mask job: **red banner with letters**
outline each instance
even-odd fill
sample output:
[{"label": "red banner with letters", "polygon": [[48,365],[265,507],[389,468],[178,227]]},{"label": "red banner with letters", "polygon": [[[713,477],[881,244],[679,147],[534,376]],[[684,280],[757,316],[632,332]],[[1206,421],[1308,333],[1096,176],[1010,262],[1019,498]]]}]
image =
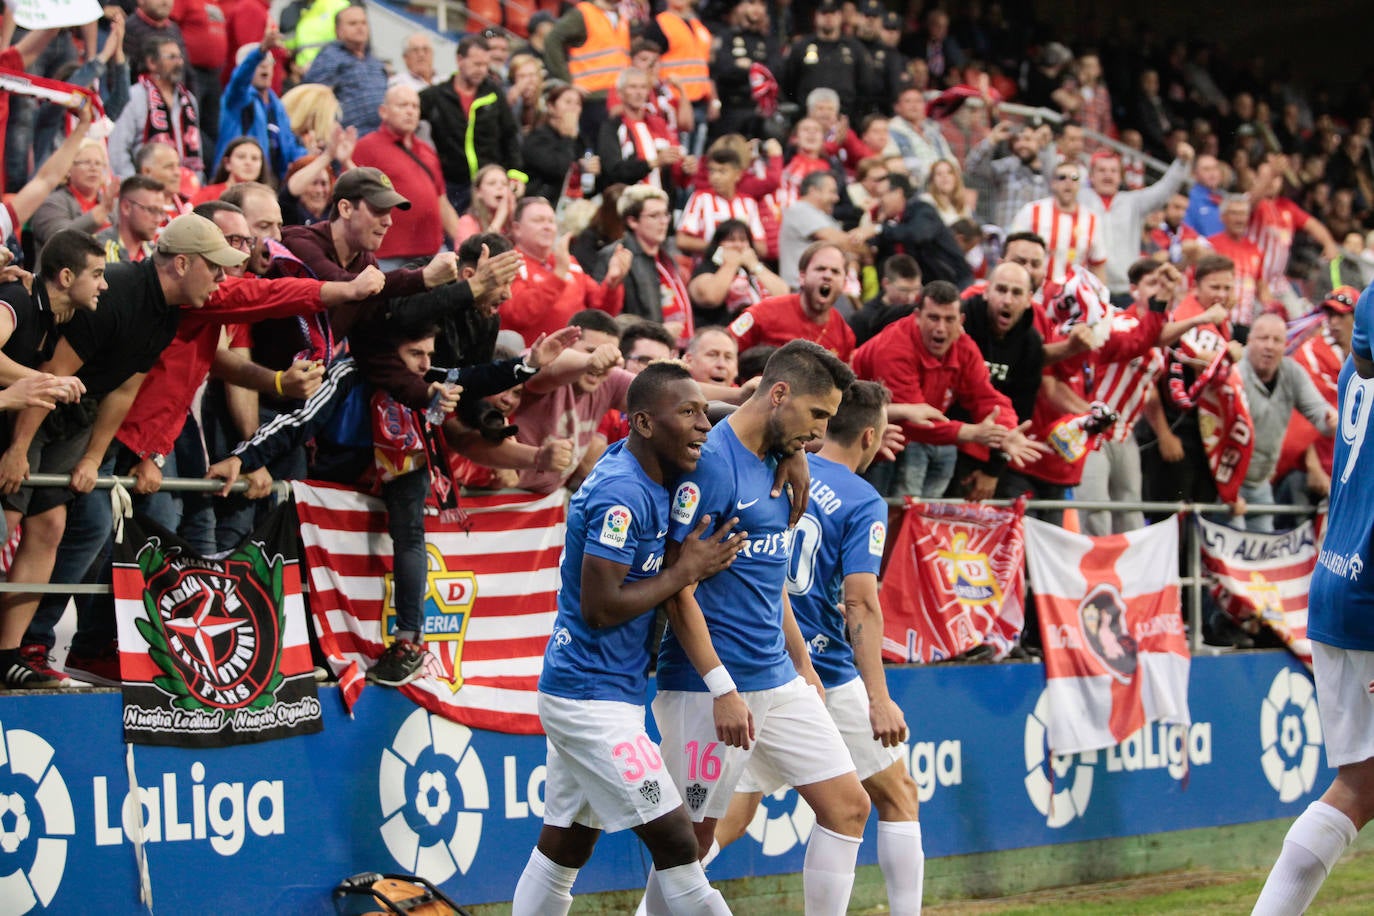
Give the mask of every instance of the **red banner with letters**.
[{"label": "red banner with letters", "polygon": [[884,615],[883,655],[889,661],[926,663],[951,659],[986,643],[994,647],[1001,658],[1014,646],[1024,623],[1024,498],[1008,508],[969,504],[924,504],[908,499],[898,536],[883,577],[880,599]]}]

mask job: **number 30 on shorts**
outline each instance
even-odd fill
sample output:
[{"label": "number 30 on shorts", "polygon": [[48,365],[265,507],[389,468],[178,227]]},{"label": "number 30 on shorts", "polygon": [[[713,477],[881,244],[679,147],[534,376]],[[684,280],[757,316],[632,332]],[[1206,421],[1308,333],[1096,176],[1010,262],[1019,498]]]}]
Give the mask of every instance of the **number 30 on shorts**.
[{"label": "number 30 on shorts", "polygon": [[636,782],[643,778],[648,772],[661,770],[663,762],[652,740],[645,734],[641,734],[632,742],[627,741],[616,744],[612,751],[612,756],[618,760],[624,760],[623,779],[627,782]]}]

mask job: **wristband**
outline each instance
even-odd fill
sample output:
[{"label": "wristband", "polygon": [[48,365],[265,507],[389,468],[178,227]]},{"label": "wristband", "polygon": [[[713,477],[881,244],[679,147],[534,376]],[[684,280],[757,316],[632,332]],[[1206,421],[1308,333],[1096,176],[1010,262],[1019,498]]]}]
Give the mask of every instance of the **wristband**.
[{"label": "wristband", "polygon": [[278,396],[284,397],[284,392],[282,384],[282,379],[285,372],[278,370],[275,374],[274,381],[275,389]]},{"label": "wristband", "polygon": [[717,699],[736,690],[736,686],[728,672],[723,665],[718,665],[703,676],[706,685],[713,698]]}]

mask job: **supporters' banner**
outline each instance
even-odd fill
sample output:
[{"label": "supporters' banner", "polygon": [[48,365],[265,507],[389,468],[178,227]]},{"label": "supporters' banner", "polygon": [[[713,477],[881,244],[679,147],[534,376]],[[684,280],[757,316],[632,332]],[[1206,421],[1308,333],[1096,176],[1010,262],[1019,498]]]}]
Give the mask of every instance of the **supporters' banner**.
[{"label": "supporters' banner", "polygon": [[1024,498],[1008,509],[974,504],[921,504],[908,499],[902,524],[884,575],[880,598],[884,616],[883,654],[890,661],[926,663],[950,659],[985,643],[995,646],[999,657],[1006,655],[1018,637],[1024,622],[1024,545],[1022,528]]},{"label": "supporters' banner", "polygon": [[[464,498],[465,524],[426,517],[429,574],[424,625],[427,654],[423,677],[399,689],[417,703],[437,714],[475,728],[528,734],[540,732],[535,693],[544,651],[553,626],[566,521],[565,494],[561,490],[549,495],[499,495]],[[350,710],[364,687],[364,671],[391,642],[395,624],[391,545],[383,502],[344,488],[296,482],[292,484],[310,578],[312,614],[320,640]]]},{"label": "supporters' banner", "polygon": [[1214,580],[1213,595],[1219,604],[1238,624],[1253,633],[1260,624],[1269,627],[1306,666],[1311,669],[1311,647],[1307,636],[1308,588],[1317,557],[1318,541],[1314,523],[1309,520],[1290,532],[1269,534],[1240,531],[1198,517],[1203,562]]},{"label": "supporters' banner", "polygon": [[17,0],[14,9],[15,23],[28,30],[38,30],[79,26],[94,22],[103,16],[101,3],[96,0]]},{"label": "supporters' banner", "polygon": [[1178,581],[1178,519],[1174,518],[1127,534],[1091,538],[1033,519],[1025,520],[1027,559],[1042,633],[1048,708],[1048,746],[1056,753],[1072,753],[1114,746],[1151,721],[1188,725],[1187,685],[1190,660],[1181,617]]},{"label": "supporters' banner", "polygon": [[115,542],[113,576],[123,688],[125,740],[133,743],[201,747],[257,742],[321,731],[322,724],[301,591],[293,521],[288,507],[280,507],[239,547],[218,558],[198,557],[189,546],[158,526],[137,517],[123,521],[123,536]]}]

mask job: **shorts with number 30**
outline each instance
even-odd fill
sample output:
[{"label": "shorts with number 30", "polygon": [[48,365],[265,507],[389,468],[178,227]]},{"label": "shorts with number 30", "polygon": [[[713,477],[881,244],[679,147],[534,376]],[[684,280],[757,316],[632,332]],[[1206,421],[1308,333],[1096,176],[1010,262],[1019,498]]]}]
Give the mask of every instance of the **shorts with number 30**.
[{"label": "shorts with number 30", "polygon": [[537,696],[540,718],[547,737],[547,762],[544,823],[565,828],[574,822],[611,832],[646,824],[682,805],[681,798],[666,770],[658,747],[645,732],[645,706],[611,701],[573,700],[541,693]]},{"label": "shorts with number 30", "polygon": [[727,746],[716,738],[713,698],[706,692],[663,691],[653,701],[654,716],[663,736],[664,759],[694,821],[723,816],[751,755],[757,755],[786,785],[807,786],[856,770],[847,747],[815,689],[800,676],[778,688],[740,693],[753,714],[756,739],[750,750]]}]

